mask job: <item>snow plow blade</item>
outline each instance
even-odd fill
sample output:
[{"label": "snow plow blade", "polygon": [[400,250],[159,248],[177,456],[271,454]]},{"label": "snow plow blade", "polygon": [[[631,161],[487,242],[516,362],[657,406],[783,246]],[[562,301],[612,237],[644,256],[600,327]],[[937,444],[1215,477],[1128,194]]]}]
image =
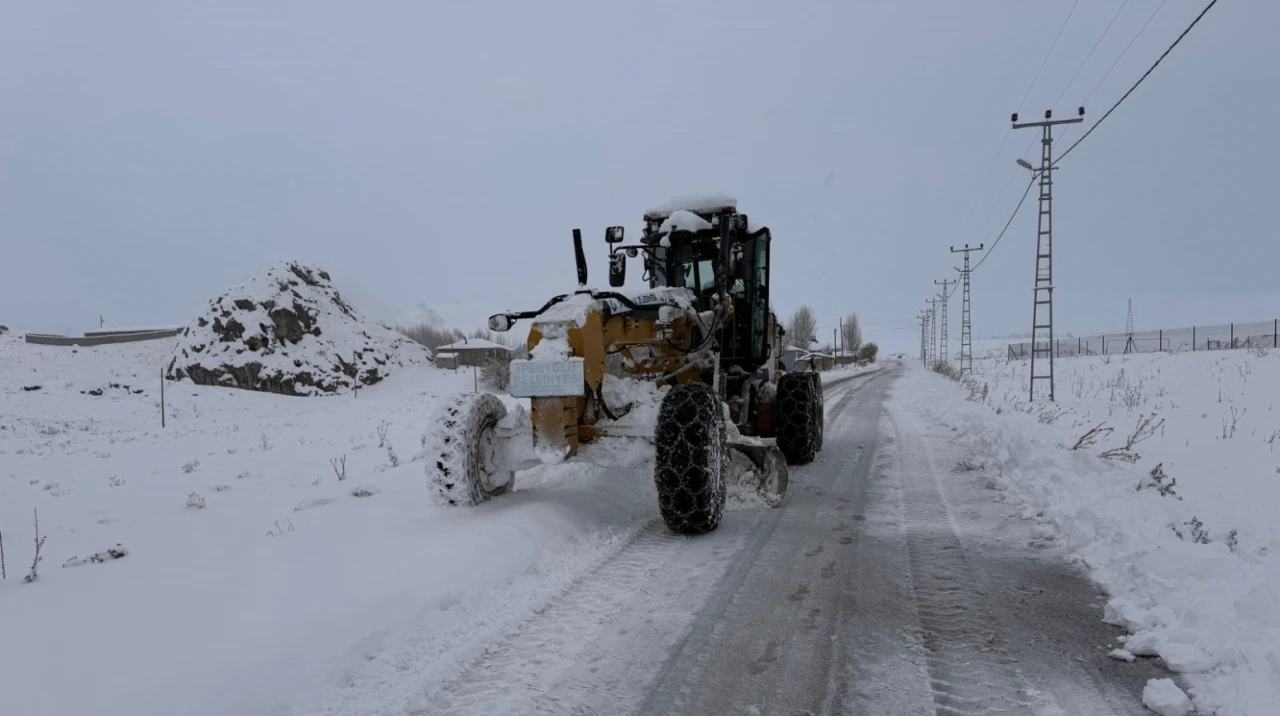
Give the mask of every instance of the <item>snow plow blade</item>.
[{"label": "snow plow blade", "polygon": [[[769,507],[779,507],[784,500],[788,484],[788,466],[783,454],[775,445],[730,441],[726,446],[731,450],[730,461],[730,471],[726,478],[736,483],[740,488],[752,491]],[[736,455],[746,459],[734,459]]]}]

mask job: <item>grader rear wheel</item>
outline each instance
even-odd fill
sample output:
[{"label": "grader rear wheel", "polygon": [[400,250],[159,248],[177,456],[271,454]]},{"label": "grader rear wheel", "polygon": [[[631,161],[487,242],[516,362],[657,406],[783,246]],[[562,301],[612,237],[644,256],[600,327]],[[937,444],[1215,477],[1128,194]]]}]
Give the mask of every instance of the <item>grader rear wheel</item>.
[{"label": "grader rear wheel", "polygon": [[661,516],[667,527],[678,534],[696,535],[713,531],[721,523],[725,502],[726,437],[727,432],[722,403],[713,389],[705,384],[695,383],[675,386],[662,400],[656,427],[655,480]]},{"label": "grader rear wheel", "polygon": [[435,440],[427,455],[426,470],[435,501],[443,505],[475,505],[505,493],[513,487],[513,474],[507,463],[501,442],[495,433],[496,424],[506,415],[506,408],[500,400],[489,394],[470,393],[454,396],[445,402],[434,416]]}]

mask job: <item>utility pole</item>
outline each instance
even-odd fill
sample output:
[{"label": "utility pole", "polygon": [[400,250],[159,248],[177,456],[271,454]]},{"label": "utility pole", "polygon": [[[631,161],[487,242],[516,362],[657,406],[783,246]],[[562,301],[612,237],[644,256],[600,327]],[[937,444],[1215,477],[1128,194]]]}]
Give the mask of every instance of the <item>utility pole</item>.
[{"label": "utility pole", "polygon": [[934,281],[934,283],[943,287],[942,295],[940,294],[941,301],[940,350],[940,360],[944,363],[949,362],[948,345],[948,318],[947,314],[948,310],[949,296],[954,292],[948,293],[948,287],[954,285],[956,280]]},{"label": "utility pole", "polygon": [[962,376],[972,373],[972,347],[970,279],[971,275],[970,252],[983,249],[983,244],[973,249],[966,243],[962,249],[950,248],[951,253],[964,253],[964,264],[963,269],[956,269],[962,275],[962,327],[960,361],[960,371]]},{"label": "utility pole", "polygon": [[[1085,109],[1080,107],[1076,118],[1052,120],[1052,110],[1045,110],[1045,121],[1020,123],[1016,112],[1011,115],[1012,129],[1038,127],[1042,129],[1041,165],[1037,170],[1021,157],[1017,160],[1020,165],[1036,173],[1039,179],[1037,246],[1035,282],[1033,289],[1033,325],[1031,344],[1029,399],[1034,400],[1036,396],[1035,385],[1038,380],[1047,381],[1049,401],[1055,400],[1054,379],[1053,282],[1052,267],[1052,172],[1055,168],[1052,162],[1052,127],[1056,125],[1082,123]],[[1048,356],[1047,372],[1043,366],[1037,371],[1037,356]]]},{"label": "utility pole", "polygon": [[928,336],[927,365],[931,365],[936,360],[937,352],[937,336],[936,332],[937,318],[937,305],[940,299],[934,298],[925,300],[930,305],[928,317]]},{"label": "utility pole", "polygon": [[927,342],[928,312],[923,310],[917,315],[921,325],[920,348],[920,359],[922,363],[927,365],[927,354],[926,356]]},{"label": "utility pole", "polygon": [[843,321],[843,317],[839,317],[838,320],[838,335],[837,360],[844,348],[843,344],[844,340]]}]

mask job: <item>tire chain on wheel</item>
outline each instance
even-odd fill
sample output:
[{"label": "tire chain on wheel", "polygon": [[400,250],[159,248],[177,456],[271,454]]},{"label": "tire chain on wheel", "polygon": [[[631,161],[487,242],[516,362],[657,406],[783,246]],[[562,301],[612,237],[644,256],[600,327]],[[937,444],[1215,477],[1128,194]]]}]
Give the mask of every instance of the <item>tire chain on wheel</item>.
[{"label": "tire chain on wheel", "polygon": [[724,472],[727,461],[726,428],[721,401],[712,388],[704,384],[689,384],[673,387],[662,401],[656,426],[655,481],[661,514],[665,524],[674,532],[687,535],[702,534],[716,529],[721,521],[726,495]]},{"label": "tire chain on wheel", "polygon": [[434,442],[427,455],[426,469],[434,500],[440,505],[475,505],[506,492],[513,486],[511,481],[491,490],[486,490],[481,481],[480,434],[487,427],[492,427],[506,415],[506,409],[500,400],[489,394],[470,393],[453,396],[445,400],[433,418]]},{"label": "tire chain on wheel", "polygon": [[776,417],[777,423],[777,445],[787,459],[788,464],[805,464],[811,462],[820,448],[821,416],[821,399],[819,395],[820,388],[815,376],[793,373],[782,376],[778,383]]}]

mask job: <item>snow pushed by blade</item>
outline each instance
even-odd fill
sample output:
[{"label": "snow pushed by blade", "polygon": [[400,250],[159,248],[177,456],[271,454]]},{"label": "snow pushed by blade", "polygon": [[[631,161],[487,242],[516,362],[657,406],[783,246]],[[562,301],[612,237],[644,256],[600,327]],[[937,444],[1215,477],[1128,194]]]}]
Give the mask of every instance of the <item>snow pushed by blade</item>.
[{"label": "snow pushed by blade", "polygon": [[293,395],[318,395],[342,392],[379,382],[398,369],[429,362],[430,351],[384,325],[367,320],[332,287],[329,273],[291,261],[274,267],[229,290],[211,302],[208,309],[182,335],[166,373],[172,380],[190,380],[195,383]]},{"label": "snow pushed by blade", "polygon": [[1150,679],[1143,691],[1143,705],[1161,716],[1185,716],[1191,711],[1191,703],[1185,693],[1170,679]]}]

